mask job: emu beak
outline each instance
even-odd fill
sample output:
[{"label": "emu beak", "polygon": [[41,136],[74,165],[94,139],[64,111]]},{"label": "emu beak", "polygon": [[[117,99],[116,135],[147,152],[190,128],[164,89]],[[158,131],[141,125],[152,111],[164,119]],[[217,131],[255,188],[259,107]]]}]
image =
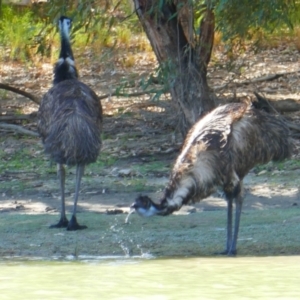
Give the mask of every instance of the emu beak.
[{"label": "emu beak", "polygon": [[134,209],[138,208],[137,207],[137,205],[135,201],[133,204],[132,202],[132,205],[130,207],[131,210]]}]

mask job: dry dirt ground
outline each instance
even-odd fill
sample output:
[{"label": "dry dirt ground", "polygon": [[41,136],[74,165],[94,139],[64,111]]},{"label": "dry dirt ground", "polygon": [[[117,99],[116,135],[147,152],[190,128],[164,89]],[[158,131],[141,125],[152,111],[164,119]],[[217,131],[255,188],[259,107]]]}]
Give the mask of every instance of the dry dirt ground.
[{"label": "dry dirt ground", "polygon": [[[167,95],[161,102],[151,102],[151,96],[145,95],[137,98],[121,97],[109,97],[101,101],[104,111],[104,125],[103,162],[98,170],[87,168],[87,179],[83,179],[79,202],[79,213],[91,212],[109,215],[128,212],[129,206],[139,193],[149,193],[155,200],[159,198],[168,179],[168,174],[182,142],[180,135],[176,133],[176,119],[171,111],[164,109],[172,105]],[[252,91],[262,92],[266,98],[300,100],[299,92],[300,88],[300,56],[298,52],[288,47],[280,49],[267,50],[260,54],[248,54],[238,60],[233,70],[229,73],[223,64],[213,63],[209,75],[210,85],[217,89],[217,93],[220,98],[253,96]],[[32,171],[18,166],[8,168],[4,162],[0,171],[0,217],[22,214],[49,215],[43,226],[48,226],[52,221],[56,221],[60,206],[59,195],[59,187],[55,171],[41,172],[35,164]],[[273,208],[297,210],[300,204],[299,183],[300,166],[297,162],[298,154],[296,150],[292,161],[279,165],[270,164],[252,170],[245,180],[246,195],[244,211],[269,209]],[[0,82],[10,84],[40,96],[51,86],[52,66],[46,63],[38,67],[26,67],[15,64],[0,65]],[[149,74],[154,66],[145,64],[133,70],[110,69],[98,74],[92,69],[84,69],[83,64],[79,66],[82,81],[88,84],[100,95],[111,93],[124,78],[130,77],[133,83],[129,93],[139,91],[139,78]],[[4,159],[10,160],[9,156],[25,149],[31,153],[30,160],[34,161],[35,157],[43,157],[42,146],[38,138],[28,137],[6,129],[1,129],[0,148]],[[16,113],[23,114],[35,113],[38,106],[21,96],[3,92],[1,98],[1,116],[9,116]],[[226,203],[218,193],[194,206],[183,208],[178,214],[200,213],[207,211],[225,211]],[[45,256],[52,254],[47,251],[22,251],[23,244],[15,241],[0,248],[0,255],[36,255]],[[71,211],[73,199],[74,170],[68,170],[67,188],[67,211]],[[238,84],[240,82],[276,73],[288,73],[277,80],[246,84]],[[10,123],[19,124],[30,130],[35,131],[35,118],[26,122],[10,121]],[[290,120],[299,125],[300,112],[296,112],[285,115]],[[118,220],[126,220],[124,214]],[[221,55],[214,60],[222,61]],[[88,253],[99,253],[92,250]]]}]

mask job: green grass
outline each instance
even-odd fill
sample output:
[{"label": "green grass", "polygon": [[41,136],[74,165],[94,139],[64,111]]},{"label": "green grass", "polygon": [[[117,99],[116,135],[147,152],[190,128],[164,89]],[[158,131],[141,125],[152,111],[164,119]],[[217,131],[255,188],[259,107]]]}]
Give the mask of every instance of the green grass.
[{"label": "green grass", "polygon": [[[56,173],[56,164],[51,162],[48,157],[44,154],[43,147],[38,139],[19,140],[14,142],[11,138],[12,144],[6,146],[4,137],[0,142],[4,145],[0,150],[0,174],[5,179],[0,181],[0,192],[11,193],[22,192],[31,193],[38,192],[39,188],[51,192],[58,192],[58,181]],[[158,188],[157,184],[152,184],[148,182],[147,178],[157,172],[161,173],[163,171],[168,173],[168,170],[164,163],[155,161],[145,162],[137,164],[131,164],[130,158],[124,157],[120,158],[102,150],[96,162],[87,166],[85,170],[85,175],[82,182],[82,189],[91,190],[99,189],[99,185],[104,188],[114,191],[131,192],[154,191]],[[69,191],[73,191],[76,171],[74,167],[67,167],[66,187]],[[133,173],[129,176],[122,177],[116,176],[113,170],[115,168],[119,169],[126,168],[131,168]]]},{"label": "green grass", "polygon": [[34,172],[38,172],[41,174],[45,174],[45,170],[48,164],[50,163],[45,160],[45,156],[43,155],[41,146],[37,143],[35,144],[31,143],[20,148],[11,148],[11,151],[7,151],[7,149],[0,149],[0,169],[6,171],[10,171]]},{"label": "green grass", "polygon": [[170,171],[170,167],[169,163],[166,163],[162,161],[157,161],[153,162],[149,162],[144,164],[138,165],[133,167],[136,171],[144,175],[151,173],[158,173],[156,172],[162,173],[164,172],[168,174]]},{"label": "green grass", "polygon": [[[134,215],[129,219],[129,224],[124,224],[126,215],[110,215],[84,212],[77,215],[80,222],[88,226],[87,230],[75,232],[68,232],[64,229],[48,229],[48,226],[56,221],[59,216],[54,214],[36,215],[2,213],[0,221],[0,234],[1,238],[0,255],[41,256],[45,257],[74,255],[74,253],[88,255],[124,255],[124,247],[133,255],[141,255],[141,248],[145,252],[161,257],[172,256],[210,256],[222,250],[225,244],[226,234],[225,229],[226,215],[225,211],[212,211],[192,214],[185,216],[176,216],[145,218]],[[299,232],[300,228],[300,211],[297,207],[288,209],[273,209],[258,211],[251,210],[242,214],[238,246],[238,256],[300,255],[300,250],[299,246],[300,240]]]},{"label": "green grass", "polygon": [[266,164],[257,166],[253,169],[255,173],[258,173],[262,171],[266,170],[269,172],[271,172],[277,170],[279,171],[286,170],[286,171],[295,169],[300,168],[300,161],[296,159],[290,159],[282,162],[270,162]]},{"label": "green grass", "polygon": [[5,100],[9,98],[7,97],[8,95],[8,91],[6,90],[2,90],[1,88],[0,93],[0,98],[3,100]]}]

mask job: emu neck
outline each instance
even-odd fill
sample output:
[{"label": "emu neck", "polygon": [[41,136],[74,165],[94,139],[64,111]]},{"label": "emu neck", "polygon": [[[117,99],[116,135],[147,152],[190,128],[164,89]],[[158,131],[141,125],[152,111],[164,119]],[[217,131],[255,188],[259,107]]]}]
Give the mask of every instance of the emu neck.
[{"label": "emu neck", "polygon": [[76,79],[78,78],[78,74],[77,70],[75,66],[73,54],[70,42],[68,33],[63,31],[61,33],[61,48],[59,58],[55,66],[54,71],[54,76],[53,85],[57,84],[62,81],[72,79]]},{"label": "emu neck", "polygon": [[61,48],[59,57],[60,59],[64,59],[69,58],[74,61],[73,53],[72,51],[70,42],[68,34],[64,32],[62,32],[61,35]]}]

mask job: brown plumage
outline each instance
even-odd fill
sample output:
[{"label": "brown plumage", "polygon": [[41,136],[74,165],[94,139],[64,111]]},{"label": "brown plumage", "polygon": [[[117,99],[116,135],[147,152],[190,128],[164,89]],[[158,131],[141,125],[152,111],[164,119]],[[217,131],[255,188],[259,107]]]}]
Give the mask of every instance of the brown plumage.
[{"label": "brown plumage", "polygon": [[[220,186],[223,190],[228,203],[227,216],[227,242],[224,254],[232,255],[236,254],[236,246],[243,199],[243,179],[254,166],[272,161],[280,161],[291,156],[292,144],[287,126],[281,118],[256,108],[252,104],[242,103],[234,103],[218,107],[199,120],[190,130],[183,145],[182,150],[175,163],[171,173],[170,180],[163,197],[157,205],[148,196],[139,196],[132,206],[141,216],[162,215],[167,215],[181,208],[181,206],[190,202],[196,202],[209,196]],[[234,233],[232,236],[232,208],[233,200],[235,200],[236,206]]]},{"label": "brown plumage", "polygon": [[[77,79],[78,75],[74,62],[73,54],[71,48],[69,40],[69,31],[71,27],[71,19],[62,16],[59,21],[59,25],[61,36],[61,50],[59,59],[55,66],[54,73],[54,85],[43,97],[38,113],[38,129],[44,145],[45,151],[53,161],[58,164],[58,173],[60,178],[61,196],[61,215],[59,223],[50,227],[67,227],[68,230],[83,229],[87,227],[77,224],[76,213],[81,178],[84,172],[85,165],[95,162],[99,154],[101,146],[102,110],[99,99],[92,89]],[[73,213],[69,222],[66,216],[64,192],[65,176],[64,164],[72,166],[76,164],[76,184],[74,200]]]},{"label": "brown plumage", "polygon": [[76,79],[63,81],[53,87],[44,95],[39,111],[39,132],[45,147],[45,152],[50,155],[51,159],[57,163],[70,165],[83,164],[88,164],[96,161],[99,154],[101,143],[100,133],[102,121],[102,113],[99,99],[93,91],[85,84]]}]

